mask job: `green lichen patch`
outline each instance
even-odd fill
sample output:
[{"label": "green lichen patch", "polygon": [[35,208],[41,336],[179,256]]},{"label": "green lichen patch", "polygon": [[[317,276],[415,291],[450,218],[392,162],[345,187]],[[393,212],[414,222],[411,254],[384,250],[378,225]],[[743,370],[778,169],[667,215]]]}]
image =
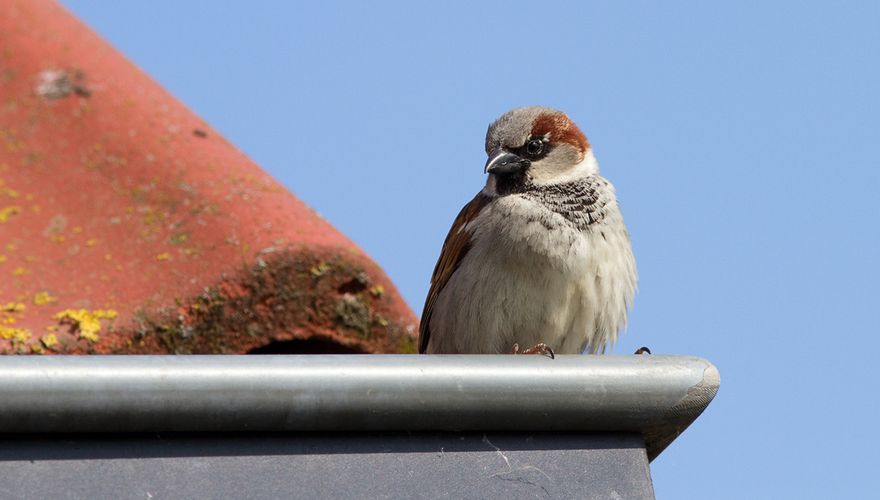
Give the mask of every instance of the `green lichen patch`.
[{"label": "green lichen patch", "polygon": [[337,323],[342,326],[356,331],[365,337],[369,337],[371,324],[371,309],[355,295],[346,292],[339,301],[334,309],[334,318]]},{"label": "green lichen patch", "polygon": [[220,353],[242,353],[281,338],[310,338],[315,335],[364,352],[396,352],[412,343],[411,326],[400,324],[391,310],[393,305],[381,285],[374,285],[367,271],[341,253],[279,250],[260,256],[253,265],[192,297],[179,299],[173,307],[136,313],[130,344],[119,346],[118,352]]}]

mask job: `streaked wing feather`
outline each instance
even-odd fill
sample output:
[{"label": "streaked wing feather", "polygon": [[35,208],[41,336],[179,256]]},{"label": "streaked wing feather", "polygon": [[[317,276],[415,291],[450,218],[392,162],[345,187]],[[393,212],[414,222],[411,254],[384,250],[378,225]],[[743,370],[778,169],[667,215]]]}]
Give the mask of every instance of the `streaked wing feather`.
[{"label": "streaked wing feather", "polygon": [[456,218],[446,238],[431,278],[431,286],[427,296],[420,322],[419,337],[419,352],[424,354],[427,348],[430,336],[430,330],[429,325],[434,306],[439,295],[471,247],[471,231],[464,228],[479,215],[481,211],[493,198],[479,192],[469,203],[465,205]]}]

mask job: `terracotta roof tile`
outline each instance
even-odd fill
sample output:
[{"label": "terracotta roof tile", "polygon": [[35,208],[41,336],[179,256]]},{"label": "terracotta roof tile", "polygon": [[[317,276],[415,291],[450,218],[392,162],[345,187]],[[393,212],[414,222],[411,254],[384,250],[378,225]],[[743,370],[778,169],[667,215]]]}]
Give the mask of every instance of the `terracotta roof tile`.
[{"label": "terracotta roof tile", "polygon": [[243,353],[275,341],[311,339],[359,352],[413,352],[416,318],[381,269],[356,246],[62,7],[49,0],[8,0],[0,6],[0,310],[0,352],[125,353]]}]

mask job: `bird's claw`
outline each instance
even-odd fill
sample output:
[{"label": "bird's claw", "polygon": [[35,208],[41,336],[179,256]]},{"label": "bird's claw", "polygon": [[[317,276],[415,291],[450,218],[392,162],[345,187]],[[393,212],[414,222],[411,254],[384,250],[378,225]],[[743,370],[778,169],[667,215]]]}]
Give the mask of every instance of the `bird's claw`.
[{"label": "bird's claw", "polygon": [[651,350],[647,347],[643,346],[638,349],[634,352],[634,355],[641,355],[645,354],[652,355]]},{"label": "bird's claw", "polygon": [[547,356],[551,358],[551,359],[555,359],[555,354],[551,347],[544,343],[539,343],[531,347],[520,352],[520,348],[518,343],[514,343],[511,354],[539,354]]}]

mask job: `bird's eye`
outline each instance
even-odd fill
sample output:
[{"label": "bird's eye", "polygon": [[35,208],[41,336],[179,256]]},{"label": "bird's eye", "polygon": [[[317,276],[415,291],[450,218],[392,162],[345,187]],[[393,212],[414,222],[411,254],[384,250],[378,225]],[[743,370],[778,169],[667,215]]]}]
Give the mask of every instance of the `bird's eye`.
[{"label": "bird's eye", "polygon": [[529,157],[537,157],[541,155],[544,149],[544,144],[542,140],[538,139],[533,139],[528,141],[525,147],[525,151]]}]

